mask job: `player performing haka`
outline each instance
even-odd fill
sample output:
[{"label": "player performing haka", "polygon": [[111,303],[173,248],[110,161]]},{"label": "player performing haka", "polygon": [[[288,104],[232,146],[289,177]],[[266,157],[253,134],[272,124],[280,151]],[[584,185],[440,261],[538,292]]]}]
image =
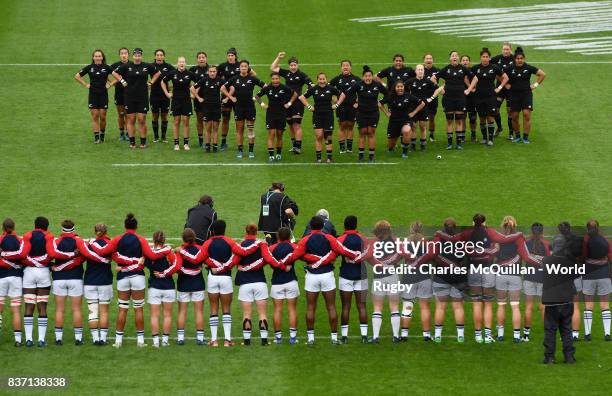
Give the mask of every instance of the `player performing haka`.
[{"label": "player performing haka", "polygon": [[[184,57],[179,57],[177,61],[177,68],[173,69],[166,73],[162,79],[161,86],[165,96],[169,99],[172,99],[171,107],[174,120],[173,125],[174,151],[180,150],[179,143],[179,133],[181,122],[183,125],[183,148],[187,151],[190,149],[189,144],[189,120],[192,113],[192,108],[190,96],[190,90],[192,83],[196,83],[196,76],[190,71],[186,69],[186,61]],[[172,92],[169,92],[168,87],[170,82],[172,86]]]},{"label": "player performing haka", "polygon": [[490,53],[488,49],[484,47],[480,53],[480,64],[472,67],[473,78],[476,80],[475,93],[470,94],[474,99],[475,107],[480,119],[480,128],[483,139],[481,143],[492,146],[495,133],[495,126],[494,121],[499,112],[499,106],[497,106],[496,93],[498,95],[508,81],[508,77],[501,69],[498,65],[490,62]]},{"label": "player performing haka", "polygon": [[387,131],[388,145],[389,152],[393,150],[396,145],[397,138],[401,136],[402,140],[402,157],[407,159],[410,137],[411,139],[413,125],[411,121],[414,116],[425,108],[425,102],[424,102],[408,92],[405,88],[404,82],[398,80],[392,88],[390,93],[382,102],[388,108],[382,107],[383,111],[389,119]]},{"label": "player performing haka", "polygon": [[216,66],[212,65],[208,67],[206,75],[190,88],[195,102],[199,103],[199,109],[202,115],[202,119],[205,124],[206,131],[205,140],[205,151],[210,153],[212,144],[212,152],[216,153],[218,149],[218,137],[219,123],[221,119],[221,86],[224,84],[218,74],[218,70]]},{"label": "player performing haka", "polygon": [[[134,149],[136,147],[135,128],[136,121],[138,121],[140,137],[140,149],[146,148],[147,131],[146,120],[146,115],[149,109],[148,100],[148,87],[160,78],[161,72],[157,71],[154,65],[148,64],[142,62],[142,55],[143,51],[140,47],[133,50],[133,61],[123,64],[113,71],[113,77],[121,83],[125,89],[125,108],[127,116],[127,127],[130,144],[130,148]],[[148,80],[151,75],[151,81]]]},{"label": "player performing haka", "polygon": [[249,154],[248,155],[250,159],[255,158],[254,151],[255,135],[254,130],[256,111],[254,103],[254,92],[255,86],[264,87],[264,83],[256,77],[250,74],[249,61],[243,60],[239,64],[240,71],[238,75],[233,77],[221,87],[221,92],[233,103],[234,109],[234,116],[236,123],[236,138],[238,147],[237,158],[243,158],[243,150],[244,128],[246,122]]},{"label": "player performing haka", "polygon": [[[289,70],[280,68],[279,63],[285,56],[285,52],[280,52],[271,65],[271,70],[278,73],[281,77],[285,78],[285,84],[291,89],[296,92],[298,96],[302,94],[302,90],[305,85],[309,88],[314,85],[309,76],[299,70],[298,61],[296,57],[292,57],[288,60]],[[302,135],[302,127],[301,125],[304,113],[304,105],[299,101],[292,100],[291,106],[287,110],[286,118],[290,128],[290,135],[292,143],[292,149],[289,151],[299,154],[301,153]]]},{"label": "player performing haka", "polygon": [[415,68],[416,77],[410,79],[406,82],[406,86],[412,95],[427,103],[426,107],[416,112],[416,116],[412,117],[413,122],[412,135],[410,140],[412,152],[416,150],[416,140],[417,130],[420,131],[420,150],[424,152],[426,143],[426,130],[429,117],[435,117],[435,112],[432,116],[431,106],[435,104],[437,108],[437,97],[440,91],[437,85],[428,78],[425,73],[425,67],[420,64]]},{"label": "player performing haka", "polygon": [[165,61],[165,52],[162,48],[155,50],[155,59],[153,64],[157,70],[161,73],[159,78],[155,81],[151,81],[150,94],[150,102],[152,114],[152,125],[154,137],[154,142],[158,142],[160,140],[159,129],[159,120],[161,114],[161,141],[167,143],[166,139],[168,122],[168,112],[170,105],[170,98],[167,97],[163,91],[161,84],[162,79],[175,69],[173,66]]},{"label": "player performing haka", "polygon": [[340,154],[347,152],[352,154],[353,146],[353,130],[356,119],[357,97],[355,91],[346,92],[359,81],[359,77],[352,74],[352,65],[350,60],[342,60],[340,65],[341,67],[341,73],[330,81],[330,84],[346,95],[345,100],[340,104],[336,110],[336,115],[339,125],[338,137],[339,143],[339,150]]},{"label": "player performing haka", "polygon": [[[298,118],[289,117],[289,110],[294,107],[294,103],[298,95],[295,91],[287,86],[280,83],[280,74],[277,72],[271,72],[271,83],[263,88],[256,94],[255,98],[262,108],[266,109],[266,127],[268,131],[268,148],[269,162],[278,161],[282,160],[282,146],[283,134],[287,120],[298,120]],[[292,127],[296,125],[300,126],[299,132],[300,138],[299,145],[294,144],[292,149],[297,153],[301,144],[301,125],[296,122],[289,125]],[[268,96],[268,105],[260,99],[264,96]],[[274,155],[276,147],[276,158]],[[299,103],[303,109],[303,104]],[[301,118],[299,120],[301,124]]]},{"label": "player performing haka", "polygon": [[[438,99],[433,100],[428,105],[428,111],[429,115],[428,120],[429,134],[429,138],[430,142],[435,142],[435,117],[437,113],[438,105]],[[431,79],[432,76],[436,76],[440,70],[433,65],[434,61],[433,57],[431,53],[426,53],[423,58],[424,72],[426,78]],[[436,86],[437,89],[437,83]]]},{"label": "player performing haka", "polygon": [[[75,75],[75,79],[89,91],[88,107],[89,107],[92,119],[92,127],[94,135],[94,143],[104,142],[106,125],[106,118],[108,106],[108,94],[107,90],[111,87],[109,80],[112,70],[110,66],[106,64],[106,59],[102,50],[97,49],[92,53],[92,63],[84,67]],[[89,78],[89,84],[82,79],[86,74]]]},{"label": "player performing haka", "polygon": [[[430,78],[436,83],[441,79],[445,81],[442,103],[446,117],[447,135],[447,150],[453,149],[452,139],[454,130],[456,142],[456,149],[461,150],[463,141],[465,140],[465,128],[466,96],[471,91],[469,79],[472,75],[471,71],[459,63],[459,55],[457,51],[450,51],[450,64],[441,69],[437,75]],[[464,88],[467,84],[468,88]]]},{"label": "player performing haka", "polygon": [[355,93],[357,98],[357,123],[359,130],[359,161],[364,161],[366,139],[367,139],[369,148],[368,157],[370,162],[374,162],[375,158],[375,149],[376,145],[375,134],[379,119],[379,107],[383,107],[379,102],[379,96],[386,97],[388,92],[385,86],[379,81],[374,81],[373,73],[368,65],[363,66],[362,80],[356,83],[347,90],[347,94],[341,94],[337,106],[341,105],[348,94]]},{"label": "player performing haka", "polygon": [[[327,83],[327,79],[325,73],[320,72],[317,76],[317,85],[310,88],[298,98],[313,114],[312,122],[315,133],[316,162],[321,163],[323,145],[326,144],[327,163],[332,163],[332,158],[333,148],[332,137],[334,126],[333,110],[339,107],[337,104],[332,104],[333,96],[337,99],[341,94],[339,90],[333,86]],[[307,99],[312,96],[314,101],[314,106],[309,104]]]},{"label": "player performing haka", "polygon": [[387,82],[386,86],[390,88],[396,82],[401,80],[401,81],[405,82],[409,79],[415,77],[415,73],[413,69],[409,66],[405,66],[404,61],[404,56],[401,54],[395,54],[393,57],[393,65],[377,73],[374,79],[381,83],[384,78],[386,78]]},{"label": "player performing haka", "polygon": [[[127,123],[125,109],[125,90],[123,86],[119,81],[115,79],[110,84],[115,87],[114,94],[114,100],[118,117],[118,127],[120,132],[119,141],[128,141],[128,136],[126,130]],[[119,60],[111,65],[111,72],[123,65],[128,63],[129,59],[129,49],[123,47],[118,50],[119,56]]]},{"label": "player performing haka", "polygon": [[[505,99],[506,102],[507,118],[507,124],[509,132],[508,139],[513,141],[513,126],[511,112],[509,92],[503,89],[497,94],[497,103],[498,111],[495,120],[497,127],[495,134],[497,137],[503,130],[501,119],[501,113],[500,109]],[[504,42],[502,46],[502,53],[491,58],[490,62],[497,65],[504,73],[507,73],[510,68],[514,65],[514,57],[512,51],[512,45],[508,42]]]},{"label": "player performing haka", "polygon": [[[207,54],[203,51],[197,52],[196,59],[197,63],[188,70],[193,73],[195,77],[195,82],[197,82],[206,77],[207,78],[209,66],[207,62]],[[204,119],[203,121],[204,113],[202,107],[203,104],[193,94],[193,107],[196,114],[196,126],[200,148],[204,148]],[[210,151],[210,140],[208,140],[208,151]]]},{"label": "player performing haka", "polygon": [[[473,92],[471,91],[466,97],[466,106],[467,118],[469,121],[470,130],[471,134],[471,141],[476,143],[476,127],[477,115]],[[460,63],[468,69],[472,71],[471,60],[470,55],[462,55]],[[466,89],[470,87],[473,77],[473,73],[468,79],[469,83],[464,85]],[[464,125],[464,131],[465,129],[465,123]]]},{"label": "player performing haka", "polygon": [[[514,143],[520,143],[521,141],[519,116],[521,112],[523,116],[523,135],[522,142],[526,144],[530,143],[529,139],[529,135],[531,128],[531,114],[533,110],[533,96],[532,92],[542,83],[546,76],[544,71],[525,62],[525,55],[521,47],[517,47],[514,57],[516,63],[506,70],[509,80],[506,86],[510,93],[510,105],[513,123],[513,128],[515,136]],[[536,75],[536,82],[530,84],[531,75]]]}]

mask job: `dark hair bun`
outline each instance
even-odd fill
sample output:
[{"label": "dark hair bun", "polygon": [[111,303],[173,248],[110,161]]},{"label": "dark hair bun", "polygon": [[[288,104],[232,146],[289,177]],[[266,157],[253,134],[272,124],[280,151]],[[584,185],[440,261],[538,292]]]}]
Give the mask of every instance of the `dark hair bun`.
[{"label": "dark hair bun", "polygon": [[489,52],[489,51],[488,47],[483,47],[482,50],[484,52]]},{"label": "dark hair bun", "polygon": [[364,65],[362,69],[363,70],[363,74],[365,74],[369,72],[372,72],[372,70],[368,65]]},{"label": "dark hair bun", "polygon": [[133,213],[129,213],[126,215],[126,219],[130,220],[135,218],[135,215]]}]

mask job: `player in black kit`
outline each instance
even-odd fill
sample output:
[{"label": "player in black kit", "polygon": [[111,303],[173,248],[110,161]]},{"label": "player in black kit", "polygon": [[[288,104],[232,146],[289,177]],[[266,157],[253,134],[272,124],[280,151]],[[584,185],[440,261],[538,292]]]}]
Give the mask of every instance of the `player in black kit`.
[{"label": "player in black kit", "polygon": [[237,158],[243,158],[243,139],[245,122],[247,129],[247,136],[249,144],[249,159],[255,158],[254,151],[255,136],[254,129],[256,114],[253,94],[255,86],[263,87],[265,84],[256,77],[250,74],[249,61],[243,60],[239,64],[240,73],[229,80],[221,87],[221,91],[234,105],[234,116],[236,123],[236,128],[238,151]]},{"label": "player in black kit", "polygon": [[154,83],[151,84],[150,93],[150,103],[152,114],[152,126],[154,137],[154,142],[156,143],[160,140],[159,129],[159,119],[161,113],[161,139],[165,144],[167,141],[166,139],[168,123],[168,113],[170,105],[170,101],[164,93],[161,87],[161,80],[169,73],[174,70],[173,66],[165,61],[165,52],[162,48],[155,50],[155,60],[154,65],[161,74],[159,79]]},{"label": "player in black kit", "polygon": [[[467,118],[469,122],[470,131],[471,135],[471,141],[476,143],[476,131],[477,115],[473,91],[469,91],[471,92],[466,96],[466,110]],[[460,61],[461,65],[465,66],[467,69],[472,70],[471,59],[469,55],[462,55]],[[470,86],[473,76],[467,78],[469,83],[464,85],[466,89]]]},{"label": "player in black kit", "polygon": [[360,81],[360,78],[352,74],[352,65],[350,60],[342,60],[340,65],[341,67],[341,73],[330,81],[330,84],[346,95],[345,99],[336,110],[336,114],[339,124],[338,141],[339,139],[339,150],[340,154],[347,152],[352,154],[353,140],[353,131],[356,118],[357,99],[355,92],[347,93],[348,89]]},{"label": "player in black kit", "polygon": [[[195,82],[196,77],[192,72],[186,69],[186,61],[184,57],[179,57],[177,61],[177,68],[172,70],[163,77],[161,84],[162,89],[166,97],[172,100],[171,105],[172,114],[174,118],[173,127],[174,151],[179,151],[179,133],[181,121],[183,125],[183,147],[185,151],[190,150],[189,143],[189,120],[192,113],[192,106],[190,96],[190,90],[191,84]],[[168,86],[171,82],[173,92],[169,92]]]},{"label": "player in black kit", "polygon": [[[410,138],[410,146],[412,151],[416,151],[416,137],[417,131],[420,131],[420,150],[424,152],[426,143],[426,129],[430,114],[428,106],[433,103],[437,103],[437,97],[441,89],[425,75],[425,69],[424,65],[420,64],[415,67],[416,77],[408,80],[405,85],[406,90],[419,99],[427,103],[427,106],[420,111],[416,113],[412,120],[413,121],[412,134]],[[395,147],[395,145],[390,145],[390,147]]]},{"label": "player in black kit", "polygon": [[[327,164],[332,162],[333,146],[332,136],[334,127],[333,110],[339,107],[337,104],[332,104],[333,97],[338,98],[341,94],[339,90],[333,86],[328,84],[325,73],[320,72],[317,76],[317,84],[309,89],[303,94],[299,96],[299,100],[313,113],[312,121],[315,132],[315,136],[316,162],[322,163],[322,147],[326,143]],[[307,99],[312,96],[314,100],[314,106],[309,104]]]},{"label": "player in black kit", "polygon": [[[97,49],[92,54],[92,63],[84,67],[75,75],[75,79],[89,91],[88,105],[92,119],[92,125],[94,136],[94,143],[104,142],[106,125],[106,117],[108,106],[108,94],[107,89],[111,86],[108,79],[112,72],[111,67],[106,64],[105,56],[102,50]],[[82,77],[86,75],[90,76],[88,84]]]},{"label": "player in black kit", "polygon": [[382,79],[387,78],[387,86],[390,88],[396,81],[400,80],[404,82],[411,78],[415,77],[415,72],[411,67],[405,66],[404,61],[404,56],[401,54],[395,54],[393,57],[393,65],[377,73],[375,77],[375,80],[382,83]]},{"label": "player in black kit", "polygon": [[[117,80],[112,80],[111,85],[115,87],[114,98],[114,104],[115,102],[118,118],[118,126],[120,133],[120,141],[127,141],[128,137],[126,131],[126,117],[124,99],[125,101],[125,92],[123,85]],[[112,64],[110,69],[113,71],[123,64],[127,64],[129,60],[129,49],[123,47],[118,50],[119,56],[119,61]]]},{"label": "player in black kit", "polygon": [[[481,143],[492,146],[495,133],[495,126],[494,121],[499,112],[496,96],[503,88],[508,81],[508,77],[501,69],[498,65],[490,62],[490,51],[484,47],[480,53],[480,64],[473,67],[472,70],[476,81],[475,92],[469,96],[474,96],[474,102],[476,110],[480,119],[480,128],[483,139]],[[497,81],[499,85],[495,87]]]},{"label": "player in black kit", "polygon": [[[207,54],[203,51],[199,51],[196,56],[197,63],[188,70],[193,73],[195,77],[196,82],[206,77],[209,66],[207,62]],[[202,109],[203,103],[200,103],[194,96],[193,101],[193,107],[196,114],[196,126],[198,137],[199,147],[204,149],[204,126],[203,113]],[[210,151],[210,139],[209,142],[208,151]]]},{"label": "player in black kit", "polygon": [[437,82],[441,79],[445,81],[442,104],[446,116],[447,136],[447,151],[453,148],[452,142],[453,130],[455,131],[456,139],[456,147],[458,150],[462,149],[462,144],[465,138],[465,129],[466,95],[468,95],[471,89],[469,86],[466,90],[465,85],[470,85],[469,78],[471,75],[471,71],[459,63],[459,55],[457,51],[450,51],[450,64],[440,69],[439,73],[431,78],[433,82]]},{"label": "player in black kit", "polygon": [[[276,72],[272,72],[270,76],[271,78],[271,83],[263,88],[255,97],[260,104],[262,108],[266,109],[266,127],[268,131],[268,148],[269,162],[278,161],[282,160],[282,144],[283,132],[285,128],[288,114],[297,97],[297,93],[286,85],[280,84],[280,73]],[[268,96],[268,105],[260,99],[264,96]],[[276,146],[276,158],[273,152]]]},{"label": "player in black kit", "polygon": [[[273,72],[276,72],[285,79],[285,85],[301,96],[304,85],[312,88],[313,84],[309,76],[299,70],[298,61],[296,57],[291,57],[288,61],[289,69],[284,69],[280,68],[279,63],[285,56],[285,52],[280,52],[277,56],[270,67]],[[302,134],[303,134],[301,125],[304,113],[304,105],[299,101],[292,101],[292,105],[287,110],[287,122],[290,128],[290,135],[292,143],[292,147],[291,151],[297,154],[301,154]]]},{"label": "player in black kit", "polygon": [[205,124],[206,131],[205,140],[205,151],[210,153],[212,141],[212,152],[215,153],[218,151],[218,137],[219,123],[221,119],[221,104],[220,89],[223,84],[222,80],[218,75],[217,67],[213,65],[208,67],[207,74],[198,81],[191,89],[195,101],[201,106],[202,118]]},{"label": "player in black kit", "polygon": [[[523,137],[522,142],[526,144],[530,143],[528,136],[531,128],[531,114],[533,110],[533,96],[532,92],[542,83],[546,76],[543,70],[528,64],[525,61],[525,55],[521,47],[517,47],[514,55],[515,61],[514,65],[507,70],[507,74],[509,78],[510,105],[515,136],[514,143],[521,143],[520,126],[519,116],[522,111],[523,117]],[[536,82],[530,84],[531,75],[537,76]]]},{"label": "player in black kit", "polygon": [[[428,119],[429,129],[429,138],[430,142],[435,142],[435,117],[437,113],[438,105],[438,100],[437,98],[428,103],[427,108],[429,115]],[[429,79],[433,76],[437,76],[439,69],[433,65],[434,60],[431,53],[426,53],[423,58],[423,61],[425,77]]]},{"label": "player in black kit", "polygon": [[341,94],[337,104],[341,105],[348,95],[355,93],[357,100],[357,123],[359,130],[359,161],[363,161],[365,154],[365,141],[368,140],[368,145],[369,153],[368,157],[370,162],[374,162],[376,142],[375,138],[375,134],[379,119],[379,108],[381,105],[379,102],[379,96],[387,97],[388,91],[382,82],[374,80],[373,72],[367,64],[363,68],[362,80],[358,82],[348,89],[346,94]]},{"label": "player in black kit", "polygon": [[[508,42],[504,42],[502,46],[502,53],[491,58],[490,62],[501,68],[502,72],[507,73],[507,70],[514,65],[514,57],[512,51],[512,45]],[[513,140],[513,129],[509,93],[507,90],[502,89],[497,95],[497,101],[498,107],[500,109],[505,99],[506,102],[507,122],[509,133],[508,140]],[[498,114],[495,116],[495,120],[497,127],[495,134],[497,137],[503,130],[501,119],[501,111],[498,110]]]},{"label": "player in black kit", "polygon": [[[146,117],[149,108],[148,103],[148,87],[159,78],[161,73],[155,69],[154,65],[142,62],[142,48],[135,48],[133,51],[133,60],[119,67],[113,71],[113,77],[118,80],[125,87],[125,107],[127,115],[127,127],[130,144],[130,148],[134,149],[136,147],[135,138],[135,128],[136,120],[138,120],[140,136],[140,148],[146,148],[146,138],[147,134]],[[152,78],[149,83],[149,76]]]}]

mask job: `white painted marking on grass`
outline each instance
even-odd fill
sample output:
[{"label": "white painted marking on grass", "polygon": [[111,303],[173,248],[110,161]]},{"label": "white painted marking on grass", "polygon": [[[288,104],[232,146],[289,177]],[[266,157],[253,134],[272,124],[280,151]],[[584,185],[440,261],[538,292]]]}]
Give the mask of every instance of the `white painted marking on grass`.
[{"label": "white painted marking on grass", "polygon": [[[546,50],[557,49],[571,49],[570,53],[576,53],[584,55],[604,55],[612,53],[609,41],[596,36],[575,38],[571,36],[579,34],[605,32],[612,31],[612,1],[584,1],[501,8],[482,8],[444,11],[427,13],[349,19],[351,21],[365,23],[383,23],[378,26],[396,29],[413,29],[460,37],[475,37],[487,41],[500,42],[509,41],[517,45],[536,45],[538,49]],[[568,46],[571,40],[583,40],[592,41],[588,44]],[[548,47],[545,43],[552,37],[558,40]]]},{"label": "white painted marking on grass", "polygon": [[270,167],[278,167],[291,166],[295,167],[310,166],[317,166],[321,167],[332,166],[382,166],[397,165],[399,162],[377,162],[371,163],[367,162],[359,163],[329,163],[331,164],[323,163],[308,162],[306,163],[229,163],[113,163],[111,167],[259,167],[263,166]]}]

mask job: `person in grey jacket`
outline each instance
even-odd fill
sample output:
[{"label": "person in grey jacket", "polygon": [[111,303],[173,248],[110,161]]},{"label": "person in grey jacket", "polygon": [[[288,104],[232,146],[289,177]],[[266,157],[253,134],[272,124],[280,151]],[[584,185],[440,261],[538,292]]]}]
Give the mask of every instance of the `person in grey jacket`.
[{"label": "person in grey jacket", "polygon": [[[325,209],[320,209],[315,215],[322,218],[324,222],[323,233],[325,233],[337,237],[337,232],[333,224],[330,220],[329,216],[329,212]],[[303,236],[309,235],[311,231],[310,222],[306,227],[304,231]]]}]

